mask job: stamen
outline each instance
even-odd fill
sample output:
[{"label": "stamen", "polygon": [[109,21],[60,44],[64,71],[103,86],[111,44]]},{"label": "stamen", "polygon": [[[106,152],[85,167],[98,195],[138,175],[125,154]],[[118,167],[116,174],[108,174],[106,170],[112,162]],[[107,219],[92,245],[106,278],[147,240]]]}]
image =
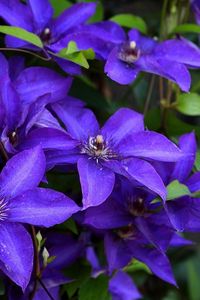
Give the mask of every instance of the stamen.
[{"label": "stamen", "polygon": [[9,208],[8,207],[8,203],[3,197],[0,201],[0,221],[3,221],[7,219],[8,215]]},{"label": "stamen", "polygon": [[131,199],[133,198],[128,199],[128,209],[129,211],[132,215],[137,217],[138,216],[143,216],[146,211],[146,208],[144,203],[144,199],[140,197],[135,199]]},{"label": "stamen", "polygon": [[51,31],[49,27],[46,27],[40,35],[40,37],[44,44],[48,44],[50,42],[51,38]]},{"label": "stamen", "polygon": [[141,52],[140,49],[137,48],[137,45],[135,41],[130,41],[130,42],[122,44],[122,45],[118,53],[118,57],[120,60],[129,64],[131,64],[137,61],[140,57]]}]

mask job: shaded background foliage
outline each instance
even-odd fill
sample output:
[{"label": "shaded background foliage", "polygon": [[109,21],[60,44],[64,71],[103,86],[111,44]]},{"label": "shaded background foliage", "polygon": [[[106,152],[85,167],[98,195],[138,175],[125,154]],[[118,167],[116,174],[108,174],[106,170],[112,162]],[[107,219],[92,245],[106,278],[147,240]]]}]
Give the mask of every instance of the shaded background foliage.
[{"label": "shaded background foliage", "polygon": [[[84,100],[89,108],[93,110],[102,124],[108,117],[120,107],[129,107],[143,113],[148,101],[149,101],[148,110],[146,110],[145,123],[148,129],[159,131],[162,127],[161,120],[160,98],[159,91],[159,78],[155,76],[152,91],[149,87],[152,81],[152,75],[144,73],[140,75],[134,83],[126,86],[122,86],[112,81],[104,75],[102,64],[98,61],[91,61],[89,70],[85,71],[83,76],[75,78],[69,94],[76,97]],[[186,248],[171,250],[169,254],[179,287],[179,290],[153,276],[148,274],[142,264],[132,269],[128,270],[129,274],[133,277],[136,284],[140,286],[141,291],[144,296],[142,300],[196,300],[200,299],[200,235],[191,233],[188,237],[196,242],[194,245]],[[103,19],[108,19],[118,14],[130,13],[140,17],[146,22],[148,35],[153,37],[159,36],[160,32],[160,19],[162,7],[165,1],[151,0],[105,0],[103,1],[98,1],[98,9],[96,15],[92,17],[92,21],[99,21]],[[85,261],[81,259],[66,270],[66,275],[73,277],[79,277],[77,281],[63,286],[62,291],[62,295],[63,299],[96,300],[106,300],[111,298],[107,292],[107,287],[108,283],[106,277],[103,275],[95,279],[90,279],[90,268]],[[199,71],[193,70],[191,73],[193,77],[191,91],[199,94],[195,116],[191,116],[189,109],[183,114],[178,111],[175,106],[168,109],[164,128],[165,134],[176,142],[178,135],[195,130],[197,137],[200,138],[200,75]],[[55,174],[51,172],[47,177],[49,181],[48,187],[64,192],[72,196],[73,199],[78,198],[81,193],[77,174],[71,173],[56,172]],[[176,25],[176,21],[181,10],[187,13],[188,7],[188,0],[174,0],[168,6],[162,34],[166,36],[169,29]],[[43,66],[47,66],[64,75],[64,72],[53,62],[49,64],[25,53],[27,66],[39,65]],[[70,220],[56,227],[59,232],[64,232],[68,231],[73,232],[75,236],[79,233],[79,229],[72,220]],[[51,0],[56,15],[73,3],[84,1]],[[195,33],[185,33],[186,37],[198,44],[198,35]],[[4,295],[5,289],[2,282],[0,282],[0,299],[6,299]],[[187,23],[194,23],[192,14],[189,13]],[[196,165],[197,170],[200,170],[200,160],[198,155]],[[1,46],[3,47],[3,36],[0,37]],[[103,246],[99,245],[99,251],[103,250]],[[171,8],[176,7],[176,11]]]}]

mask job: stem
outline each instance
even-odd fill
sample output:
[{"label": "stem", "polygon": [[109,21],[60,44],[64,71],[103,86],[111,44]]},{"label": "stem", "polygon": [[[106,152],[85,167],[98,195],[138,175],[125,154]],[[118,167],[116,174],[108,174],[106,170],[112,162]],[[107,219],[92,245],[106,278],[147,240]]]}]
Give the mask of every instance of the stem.
[{"label": "stem", "polygon": [[155,83],[155,75],[152,75],[148,91],[146,100],[144,108],[144,113],[143,111],[144,116],[145,116],[148,110],[152,94],[154,85]]},{"label": "stem", "polygon": [[160,33],[159,37],[161,40],[164,36],[164,33],[163,33],[165,18],[167,9],[168,3],[169,0],[164,0],[164,2],[162,8],[161,16],[160,27]]},{"label": "stem", "polygon": [[33,242],[34,250],[35,266],[35,275],[34,286],[32,291],[30,295],[30,300],[32,300],[34,297],[37,290],[38,284],[38,279],[40,275],[40,269],[39,258],[38,247],[37,243],[36,234],[34,226],[31,225],[31,233]]},{"label": "stem", "polygon": [[35,56],[36,57],[45,61],[50,61],[51,59],[51,57],[46,57],[39,55],[34,52],[23,49],[11,48],[0,48],[0,51],[14,51],[24,53]]}]

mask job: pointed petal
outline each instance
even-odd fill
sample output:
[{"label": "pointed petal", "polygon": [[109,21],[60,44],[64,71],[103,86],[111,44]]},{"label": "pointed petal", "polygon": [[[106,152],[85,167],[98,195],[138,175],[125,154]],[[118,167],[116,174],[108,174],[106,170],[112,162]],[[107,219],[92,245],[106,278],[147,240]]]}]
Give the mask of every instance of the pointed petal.
[{"label": "pointed petal", "polygon": [[63,108],[63,106],[59,104],[56,103],[52,105],[53,110],[54,110],[62,122],[63,122],[71,136],[75,138],[80,141],[81,140],[88,140],[89,136],[93,137],[97,135],[99,130],[99,125],[94,114],[91,110],[83,108],[72,107],[68,107],[68,109]]},{"label": "pointed petal", "polygon": [[0,267],[5,274],[18,285],[22,287],[23,291],[24,291],[29,282],[33,266],[33,251],[32,240],[30,236],[23,226],[19,224],[11,223],[3,222],[5,223],[1,223],[0,230]]},{"label": "pointed petal", "polygon": [[42,149],[47,150],[53,150],[51,149],[60,150],[68,150],[73,149],[77,147],[78,143],[77,141],[72,139],[67,132],[62,131],[54,128],[49,128],[45,127],[47,128],[39,128],[31,131],[24,140],[20,146],[20,149],[25,149],[33,147],[39,145],[41,145]]},{"label": "pointed petal", "polygon": [[34,21],[34,25],[35,25],[37,30],[41,33],[45,26],[47,26],[50,20],[53,16],[53,9],[48,0],[28,0],[28,4],[32,12]]},{"label": "pointed petal", "polygon": [[[70,75],[80,75],[81,73],[81,67],[78,65],[68,60],[60,58],[53,56],[53,58],[63,71]],[[55,52],[58,52],[62,49],[56,47],[56,51]],[[54,48],[53,51],[54,52]],[[52,49],[52,46],[51,47]]]},{"label": "pointed petal", "polygon": [[94,161],[94,160],[86,158],[81,158],[78,162],[78,170],[80,178],[81,185],[83,197],[83,205],[84,209],[85,209],[91,206],[95,206],[99,205],[105,201],[111,193],[113,189],[115,180],[115,176],[113,172],[108,169],[103,167]]},{"label": "pointed petal", "polygon": [[179,160],[183,155],[182,151],[173,143],[163,135],[156,132],[150,131],[145,131],[138,133],[133,133],[126,137],[123,141],[119,146],[119,149],[122,155],[128,157],[132,156],[139,157],[147,158],[160,161],[171,162]]},{"label": "pointed petal", "polygon": [[121,84],[128,84],[135,80],[140,70],[132,65],[131,65],[119,60],[118,57],[118,48],[114,48],[109,55],[105,66],[104,70],[108,77],[109,77],[113,80]]},{"label": "pointed petal", "polygon": [[189,189],[192,193],[199,191],[200,191],[200,172],[197,172],[191,176],[185,183],[188,187]]},{"label": "pointed petal", "polygon": [[72,200],[63,194],[59,192],[50,189],[38,188],[34,188],[36,189],[26,191],[10,201],[9,206],[9,221],[12,222],[28,223],[33,225],[49,227],[63,222],[69,218],[80,209]]},{"label": "pointed petal", "polygon": [[173,180],[177,180],[181,182],[183,182],[189,175],[192,170],[194,164],[197,147],[196,141],[195,139],[195,135],[192,131],[192,133],[185,134],[180,137],[179,142],[179,147],[182,151],[184,154],[183,156],[176,164],[172,174],[171,175],[171,181]]},{"label": "pointed petal", "polygon": [[43,67],[30,67],[21,72],[21,73],[16,80],[14,84],[16,89],[20,96],[21,100],[24,104],[29,104],[36,100],[40,96],[47,94],[51,94],[51,102],[63,99],[67,94],[71,86],[72,78],[68,77],[66,78],[47,68]]},{"label": "pointed petal", "polygon": [[69,8],[64,11],[60,16],[56,18],[52,25],[53,33],[54,37],[59,37],[66,33],[68,30],[79,25],[84,23],[86,21],[95,13],[96,6],[97,5],[93,2],[89,3],[80,3],[73,5]]},{"label": "pointed petal", "polygon": [[3,169],[0,175],[0,185],[1,193],[7,197],[14,197],[25,191],[29,189],[34,188],[39,184],[42,179],[44,175],[45,167],[45,157],[43,152],[40,146],[27,150],[23,151],[11,158]]},{"label": "pointed petal", "polygon": [[112,300],[133,300],[140,299],[141,297],[141,295],[138,290],[134,283],[129,275],[122,271],[119,271],[110,279],[109,284],[109,292],[110,292],[112,296]]},{"label": "pointed petal", "polygon": [[114,144],[116,145],[120,143],[122,139],[133,132],[137,132],[142,131],[144,130],[144,126],[143,115],[140,114],[130,109],[126,108],[121,108],[110,117],[103,127],[101,131],[103,135],[104,136]]}]

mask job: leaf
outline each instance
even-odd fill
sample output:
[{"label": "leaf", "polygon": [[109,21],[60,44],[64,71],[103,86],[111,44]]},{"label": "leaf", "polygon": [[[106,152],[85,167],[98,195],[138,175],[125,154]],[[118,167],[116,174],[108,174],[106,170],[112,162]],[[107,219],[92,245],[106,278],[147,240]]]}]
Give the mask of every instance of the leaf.
[{"label": "leaf", "polygon": [[81,286],[79,292],[79,300],[108,300],[110,299],[110,295],[108,293],[108,278],[104,275],[102,275],[98,277],[94,279],[95,278],[90,278],[85,281]]},{"label": "leaf", "polygon": [[191,300],[195,300],[199,299],[200,291],[199,279],[199,275],[198,266],[195,261],[189,260],[187,264],[188,283],[188,284],[190,299]]},{"label": "leaf", "polygon": [[54,17],[56,17],[60,15],[64,10],[68,8],[72,5],[71,2],[64,0],[50,0],[52,6],[54,10]]},{"label": "leaf", "polygon": [[30,32],[19,27],[11,26],[7,26],[1,25],[0,28],[0,32],[18,38],[36,46],[40,48],[43,48],[43,44],[40,38],[36,35]]},{"label": "leaf", "polygon": [[133,259],[131,263],[126,267],[125,268],[124,270],[127,272],[132,272],[143,271],[149,274],[151,274],[151,272],[147,265],[135,259]]},{"label": "leaf", "polygon": [[111,18],[110,20],[122,26],[129,28],[135,28],[142,32],[142,33],[146,34],[147,32],[147,26],[144,20],[141,18],[137,16],[130,14],[118,14]]},{"label": "leaf", "polygon": [[175,106],[178,111],[186,115],[193,116],[199,116],[200,114],[200,95],[199,95],[195,93],[190,93],[186,94],[181,94],[178,99],[177,102],[176,106]]},{"label": "leaf", "polygon": [[171,33],[195,33],[199,34],[200,32],[200,26],[196,24],[191,24],[187,23],[189,24],[182,24],[175,27]]},{"label": "leaf", "polygon": [[56,56],[60,57],[73,62],[87,69],[89,68],[89,63],[88,65],[87,59],[94,59],[95,57],[94,51],[91,48],[86,50],[79,50],[75,42],[74,41],[70,41],[67,47],[62,49],[59,53],[56,54]]},{"label": "leaf", "polygon": [[181,183],[177,180],[175,180],[171,182],[167,187],[167,200],[170,200],[178,198],[185,195],[190,195],[190,192],[187,186]]},{"label": "leaf", "polygon": [[199,149],[196,153],[196,157],[195,162],[194,164],[198,172],[199,170],[200,172],[200,152]]}]

